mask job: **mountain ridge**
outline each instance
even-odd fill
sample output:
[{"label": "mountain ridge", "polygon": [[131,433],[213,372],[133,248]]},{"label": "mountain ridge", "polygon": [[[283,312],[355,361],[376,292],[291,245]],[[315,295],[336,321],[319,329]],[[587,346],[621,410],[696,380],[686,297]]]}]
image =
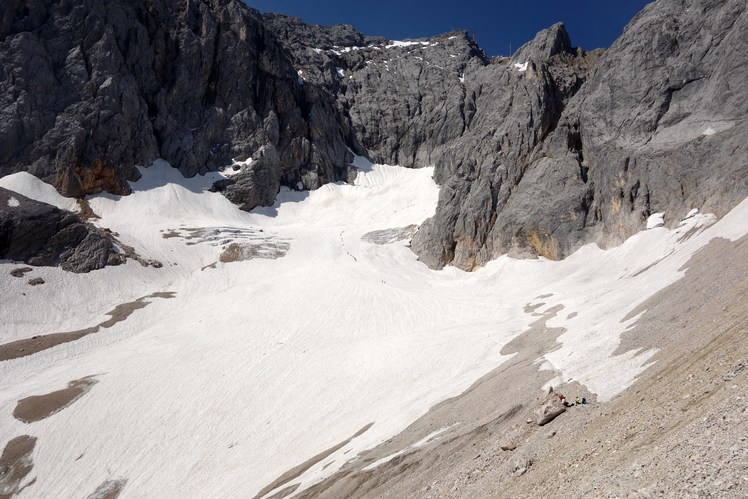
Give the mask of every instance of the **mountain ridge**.
[{"label": "mountain ridge", "polygon": [[[465,31],[402,43],[363,35],[350,26],[312,26],[288,16],[259,13],[237,1],[142,2],[123,9],[108,2],[90,2],[75,8],[14,0],[2,22],[3,88],[0,164],[2,176],[24,169],[54,185],[64,195],[77,197],[102,191],[125,195],[138,173],[134,166],[162,157],[187,176],[233,166],[237,173],[214,187],[245,210],[272,204],[281,185],[296,189],[315,189],[328,182],[353,179],[352,152],[380,162],[408,166],[434,165],[443,196],[436,213],[413,237],[413,251],[432,269],[449,264],[471,271],[503,253],[559,259],[588,242],[614,246],[643,228],[650,214],[664,211],[674,221],[694,207],[723,214],[748,193],[744,172],[748,153],[739,138],[745,131],[745,65],[738,54],[745,54],[746,11],[738,0],[712,5],[693,0],[682,10],[678,1],[660,0],[642,10],[607,52],[576,50],[561,23],[541,32],[509,58],[488,58]],[[700,16],[709,11],[715,22],[702,22]]]}]

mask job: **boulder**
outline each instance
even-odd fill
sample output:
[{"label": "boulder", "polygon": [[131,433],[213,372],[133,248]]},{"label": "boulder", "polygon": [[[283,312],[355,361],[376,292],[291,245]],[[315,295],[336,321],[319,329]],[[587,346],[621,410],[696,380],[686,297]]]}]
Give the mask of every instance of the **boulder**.
[{"label": "boulder", "polygon": [[[116,265],[124,262],[125,257],[116,252],[110,235],[87,223],[74,214],[47,204],[32,200],[10,190],[0,188],[0,259],[8,259],[41,266],[59,266],[65,270],[82,273],[102,268],[107,265]],[[23,268],[12,270],[12,275],[22,276],[27,270]],[[40,277],[32,280],[28,283],[34,285],[43,283]]]},{"label": "boulder", "polygon": [[566,408],[560,401],[557,395],[553,394],[550,394],[544,398],[540,407],[535,412],[535,421],[538,426],[542,426],[552,421],[562,413],[566,412]]}]

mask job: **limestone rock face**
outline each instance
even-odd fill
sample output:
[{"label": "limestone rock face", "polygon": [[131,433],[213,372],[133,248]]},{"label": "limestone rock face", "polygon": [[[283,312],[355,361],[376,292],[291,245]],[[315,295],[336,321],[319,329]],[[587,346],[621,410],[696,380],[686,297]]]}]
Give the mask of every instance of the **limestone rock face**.
[{"label": "limestone rock face", "polygon": [[360,35],[347,26],[309,27],[287,16],[264,16],[291,53],[303,76],[337,95],[339,109],[349,120],[351,148],[380,162],[414,166],[434,165],[441,192],[435,216],[420,227],[411,247],[427,265],[437,269],[448,263],[470,270],[504,253],[560,259],[591,240],[605,246],[619,243],[643,228],[650,213],[664,210],[675,223],[693,207],[722,215],[748,194],[746,135],[748,24],[745,2],[730,0],[718,2],[658,0],[637,16],[609,50],[588,52],[575,48],[561,23],[543,31],[509,58],[487,58],[465,33],[452,33],[427,39],[395,42]]},{"label": "limestone rock face", "polygon": [[[103,191],[126,195],[130,190],[127,181],[139,177],[135,164],[147,165],[161,156],[188,177],[230,165],[233,159],[245,160],[265,147],[273,150],[275,162],[263,164],[273,170],[267,182],[250,182],[234,196],[247,208],[274,198],[280,184],[294,185],[311,173],[322,183],[340,179],[347,166],[348,153],[334,105],[325,93],[301,82],[285,50],[263,24],[258,13],[237,0],[140,0],[133,2],[86,0],[79,2],[10,0],[3,9],[0,33],[0,175],[26,170],[56,187],[63,195],[78,196]],[[234,181],[242,183],[243,171]]]},{"label": "limestone rock face", "polygon": [[[534,41],[521,48],[516,57],[489,59],[464,31],[426,39],[398,42],[354,35],[342,27],[308,29],[291,17],[272,15],[264,18],[290,50],[304,77],[323,86],[337,96],[340,109],[350,121],[352,148],[378,162],[411,166],[436,165],[436,180],[442,186],[437,214],[414,236],[412,248],[426,264],[437,269],[448,262],[470,270],[531,237],[538,249],[551,257],[563,253],[540,227],[526,227],[528,218],[543,210],[534,206],[535,199],[523,198],[521,207],[509,203],[528,169],[531,160],[556,125],[566,105],[585,81],[599,54],[573,49],[564,27],[560,23],[538,34]],[[509,216],[493,234],[499,212],[513,209],[523,210],[521,221]],[[579,176],[577,164],[553,164],[560,176]],[[530,197],[545,187],[544,178],[541,185],[526,186]],[[567,186],[575,192],[584,187]]]},{"label": "limestone rock face", "polygon": [[441,191],[436,213],[413,236],[411,248],[432,269],[449,264],[471,270],[502,254],[559,259],[592,240],[603,246],[618,244],[645,226],[649,214],[664,211],[673,224],[694,207],[722,215],[748,195],[748,11],[744,0],[656,0],[633,19],[621,37],[606,52],[575,49],[563,25],[553,25],[509,57],[489,58],[465,31],[401,42],[363,35],[348,25],[312,26],[289,16],[258,13],[238,0],[161,0],[64,2],[11,0],[0,16],[0,176],[25,169],[73,197],[104,190],[126,195],[140,165],[162,156],[188,177],[233,164],[240,171],[214,186],[244,210],[273,203],[280,186],[312,190],[328,182],[354,179],[351,153],[366,155],[374,161],[411,167],[433,165]]},{"label": "limestone rock face", "polygon": [[586,169],[590,195],[583,214],[603,231],[601,241],[614,245],[643,228],[650,213],[666,212],[669,220],[676,224],[692,207],[722,215],[748,195],[748,92],[748,6],[741,0],[718,2],[660,0],[646,7],[630,24],[601,60],[596,72],[575,100],[558,131],[570,135],[570,124],[580,123],[581,166]]},{"label": "limestone rock face", "polygon": [[[504,79],[502,88],[482,87],[482,94],[514,91],[510,99],[494,96],[490,103],[508,101],[513,105],[495,113],[479,142],[467,132],[454,145],[455,157],[437,164],[437,180],[443,185],[436,214],[415,236],[412,247],[424,262],[437,269],[448,262],[468,270],[506,252],[560,259],[591,240],[605,246],[617,244],[644,227],[651,213],[664,211],[676,224],[692,207],[722,215],[748,195],[748,150],[744,138],[748,136],[748,79],[748,15],[745,2],[737,0],[717,3],[660,1],[651,4],[631,22],[621,37],[603,54],[574,52],[557,25],[518,51],[510,63],[520,70],[528,63],[520,86]],[[508,134],[506,143],[492,140],[491,129]],[[480,104],[474,124],[491,104]],[[526,101],[516,96],[526,91],[532,96]]]},{"label": "limestone rock face", "polygon": [[[550,132],[544,138],[541,127],[523,127],[523,118],[508,114],[509,121],[523,133],[519,143],[515,140],[505,153],[476,149],[473,169],[467,168],[471,153],[464,148],[453,172],[437,164],[443,186],[436,216],[423,226],[412,245],[424,262],[435,268],[450,263],[467,269],[505,252],[562,258],[587,241],[595,241],[604,246],[617,244],[644,227],[650,213],[665,211],[675,223],[693,207],[722,215],[748,195],[748,151],[744,138],[748,136],[748,79],[748,15],[745,2],[737,0],[714,3],[661,0],[650,5],[632,21],[621,37],[601,56],[591,75],[575,74],[586,81],[572,96],[555,100],[563,112],[552,114],[532,106],[524,124],[546,115]],[[513,65],[528,62],[527,79],[534,66],[537,75],[548,75],[549,88],[558,87],[559,61],[567,58],[570,48],[556,26],[514,55]],[[548,107],[553,100],[536,88],[538,99]],[[481,157],[494,160],[487,168],[479,162]],[[579,66],[595,63],[589,58]]]},{"label": "limestone rock face", "polygon": [[502,59],[481,67],[466,75],[464,84],[470,109],[474,109],[470,123],[461,136],[451,144],[445,156],[436,163],[435,178],[442,186],[435,216],[424,224],[414,238],[412,248],[427,265],[438,268],[448,263],[470,270],[501,254],[512,250],[555,258],[562,256],[567,240],[552,239],[546,226],[559,208],[567,216],[550,225],[558,227],[571,239],[579,224],[572,214],[576,211],[575,198],[582,197],[585,188],[578,165],[563,158],[546,158],[542,151],[545,143],[556,128],[564,109],[586,80],[599,54],[571,50],[564,27],[559,25],[538,34],[534,41],[519,50],[518,54],[540,54],[541,59]]},{"label": "limestone rock face", "polygon": [[12,191],[0,187],[0,259],[8,259],[41,266],[59,266],[65,270],[76,272],[87,272],[102,268],[106,265],[116,265],[124,262],[125,258],[114,250],[111,237],[73,214],[50,205],[32,200]]},{"label": "limestone rock face", "polygon": [[463,81],[467,73],[486,64],[489,59],[465,32],[454,32],[427,39],[403,42],[390,41],[381,37],[368,37],[356,32],[349,26],[309,26],[297,19],[282,15],[266,14],[264,20],[291,52],[295,63],[306,80],[322,85],[337,97],[338,108],[346,120],[351,148],[377,162],[413,167],[429,165],[438,161],[452,142],[463,134],[474,112],[466,97]]}]

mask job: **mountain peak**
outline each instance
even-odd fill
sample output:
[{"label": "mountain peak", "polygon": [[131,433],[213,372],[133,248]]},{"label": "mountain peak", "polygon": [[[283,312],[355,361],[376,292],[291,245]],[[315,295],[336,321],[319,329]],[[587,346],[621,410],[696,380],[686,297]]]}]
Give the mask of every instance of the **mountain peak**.
[{"label": "mountain peak", "polygon": [[564,24],[559,22],[544,30],[538,32],[534,39],[518,49],[513,58],[517,60],[523,60],[544,61],[555,55],[562,53],[573,53],[574,50],[571,44],[570,38]]}]

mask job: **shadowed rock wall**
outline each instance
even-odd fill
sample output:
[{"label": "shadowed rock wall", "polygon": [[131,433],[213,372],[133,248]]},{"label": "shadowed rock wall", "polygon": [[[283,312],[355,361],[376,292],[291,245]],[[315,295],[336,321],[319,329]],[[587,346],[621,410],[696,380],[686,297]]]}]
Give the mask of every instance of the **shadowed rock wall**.
[{"label": "shadowed rock wall", "polygon": [[158,157],[165,159],[187,176],[214,170],[254,155],[256,160],[223,188],[230,199],[248,209],[272,202],[281,184],[296,185],[299,181],[308,188],[346,177],[348,154],[342,129],[332,99],[311,85],[302,85],[283,47],[262,23],[258,13],[237,0],[141,0],[133,2],[100,1],[10,0],[0,16],[0,176],[24,169],[56,187],[63,195],[78,196],[103,191],[126,195],[130,191],[127,181],[139,177],[134,164],[149,164]]}]

